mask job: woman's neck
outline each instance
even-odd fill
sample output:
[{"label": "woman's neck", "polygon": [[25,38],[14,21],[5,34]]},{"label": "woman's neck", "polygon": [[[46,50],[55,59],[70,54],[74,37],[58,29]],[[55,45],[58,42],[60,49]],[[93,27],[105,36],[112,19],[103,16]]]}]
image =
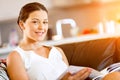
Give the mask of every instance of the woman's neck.
[{"label": "woman's neck", "polygon": [[25,50],[34,50],[40,47],[41,47],[43,46],[39,44],[41,43],[37,41],[34,41],[22,40],[19,45],[19,46]]}]

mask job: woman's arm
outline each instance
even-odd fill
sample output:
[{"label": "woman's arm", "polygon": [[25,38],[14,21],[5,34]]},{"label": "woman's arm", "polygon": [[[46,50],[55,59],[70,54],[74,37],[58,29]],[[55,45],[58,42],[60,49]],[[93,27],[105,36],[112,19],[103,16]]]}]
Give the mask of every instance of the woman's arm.
[{"label": "woman's arm", "polygon": [[16,51],[14,51],[10,53],[7,58],[7,72],[10,79],[11,80],[29,80],[27,74],[25,70],[24,65],[20,56]]},{"label": "woman's arm", "polygon": [[[92,69],[91,68],[87,68],[87,67],[83,69],[76,73],[77,74],[71,75],[69,72],[65,74],[61,80],[84,80],[88,77],[91,72]],[[56,48],[61,52],[63,59],[64,62],[69,66],[68,60],[67,59],[62,49],[58,47]]]},{"label": "woman's arm", "polygon": [[58,47],[56,47],[61,53],[63,61],[67,64],[66,65],[70,66],[69,65],[67,58],[64,53],[62,49]]}]

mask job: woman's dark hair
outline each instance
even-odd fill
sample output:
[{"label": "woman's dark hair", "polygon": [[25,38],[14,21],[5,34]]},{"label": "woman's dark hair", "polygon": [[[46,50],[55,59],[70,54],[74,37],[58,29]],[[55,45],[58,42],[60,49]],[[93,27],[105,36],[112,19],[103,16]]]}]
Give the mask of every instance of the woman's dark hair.
[{"label": "woman's dark hair", "polygon": [[20,20],[24,22],[25,22],[28,17],[29,17],[30,13],[31,13],[38,10],[43,10],[47,12],[48,14],[48,12],[45,6],[40,3],[36,2],[31,2],[33,3],[29,3],[23,6],[20,11],[17,22],[19,25],[19,22]]}]

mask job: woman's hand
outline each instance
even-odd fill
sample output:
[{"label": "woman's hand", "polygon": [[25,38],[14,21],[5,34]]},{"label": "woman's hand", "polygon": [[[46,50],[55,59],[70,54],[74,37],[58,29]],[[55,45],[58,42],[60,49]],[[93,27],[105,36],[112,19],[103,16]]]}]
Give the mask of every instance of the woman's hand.
[{"label": "woman's hand", "polygon": [[81,70],[75,74],[73,74],[73,75],[68,72],[69,73],[65,73],[67,74],[60,80],[84,80],[88,77],[91,72],[91,69],[89,68],[85,68]]}]

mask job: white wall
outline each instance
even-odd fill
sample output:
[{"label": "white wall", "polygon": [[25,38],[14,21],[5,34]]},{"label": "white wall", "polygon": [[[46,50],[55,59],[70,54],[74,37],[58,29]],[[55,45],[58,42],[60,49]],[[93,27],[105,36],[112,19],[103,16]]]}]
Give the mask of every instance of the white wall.
[{"label": "white wall", "polygon": [[47,8],[51,8],[51,4],[50,0],[0,0],[0,21],[2,21],[12,19],[17,18],[19,12],[21,7],[25,4],[29,2],[35,2],[36,1],[44,4]]}]

